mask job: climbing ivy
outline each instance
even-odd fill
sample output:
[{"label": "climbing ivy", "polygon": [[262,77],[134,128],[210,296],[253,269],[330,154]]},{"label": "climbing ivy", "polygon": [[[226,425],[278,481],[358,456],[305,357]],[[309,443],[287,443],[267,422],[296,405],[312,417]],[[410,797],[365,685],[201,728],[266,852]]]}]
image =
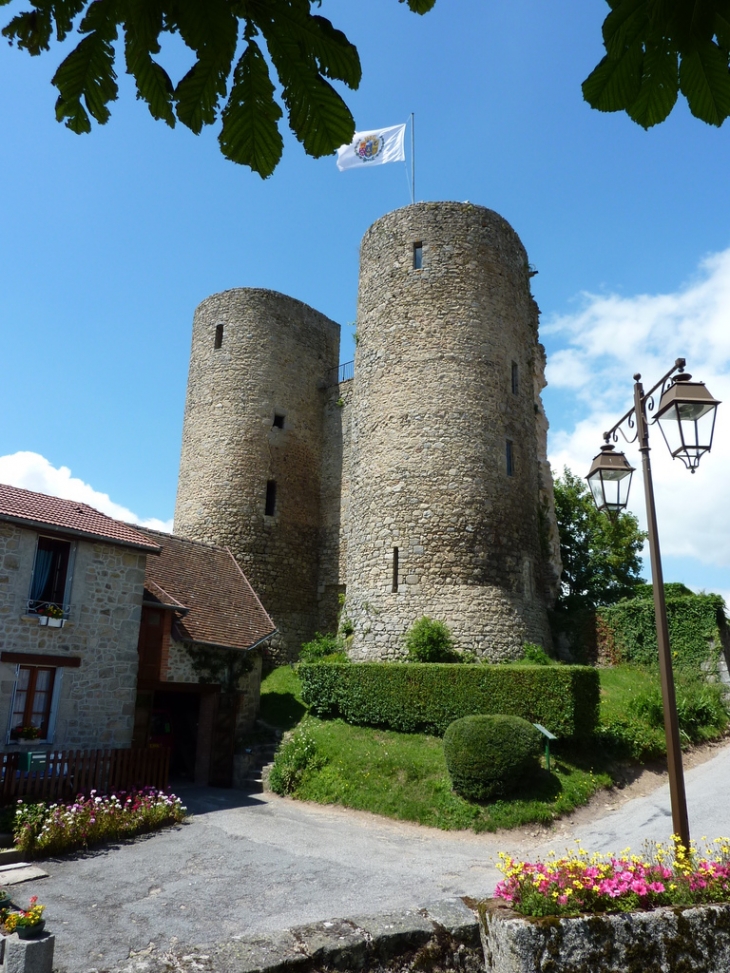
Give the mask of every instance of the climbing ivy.
[{"label": "climbing ivy", "polygon": [[[722,647],[722,639],[728,637],[728,624],[723,597],[715,594],[695,594],[682,584],[666,584],[665,592],[670,643],[674,666],[715,671]],[[652,665],[657,663],[657,643],[652,589],[650,585],[641,585],[636,596],[597,610],[596,625],[600,656],[615,664],[627,662],[643,665]]]}]

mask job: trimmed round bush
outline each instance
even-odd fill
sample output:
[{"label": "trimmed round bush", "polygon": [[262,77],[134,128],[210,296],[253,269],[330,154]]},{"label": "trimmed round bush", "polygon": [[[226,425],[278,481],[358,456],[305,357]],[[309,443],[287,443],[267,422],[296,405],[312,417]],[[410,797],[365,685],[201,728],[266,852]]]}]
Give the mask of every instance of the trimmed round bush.
[{"label": "trimmed round bush", "polygon": [[542,739],[538,730],[529,722],[519,717],[504,715],[474,715],[459,719],[450,724],[444,736],[444,749],[446,762],[454,790],[469,800],[485,800],[506,794],[530,773],[536,773],[539,767],[539,758],[542,748]]}]

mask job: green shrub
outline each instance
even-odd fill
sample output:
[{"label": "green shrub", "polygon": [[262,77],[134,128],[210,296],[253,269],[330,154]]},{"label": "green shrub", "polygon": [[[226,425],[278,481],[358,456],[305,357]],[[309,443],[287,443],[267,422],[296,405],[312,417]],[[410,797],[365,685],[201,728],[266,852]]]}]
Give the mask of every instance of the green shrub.
[{"label": "green shrub", "polygon": [[409,664],[391,663],[351,663],[347,665],[300,665],[298,671],[302,684],[302,698],[316,716],[324,718],[340,717],[351,724],[377,726],[404,732],[424,732],[442,735],[453,720],[475,714],[507,714],[540,723],[561,738],[574,737],[587,741],[598,723],[599,679],[597,670],[589,667],[567,666]]},{"label": "green shrub", "polygon": [[270,773],[269,784],[273,792],[282,795],[290,794],[295,791],[305,772],[308,768],[320,770],[325,762],[318,752],[316,741],[306,725],[302,725],[282,747],[278,750]]},{"label": "green shrub", "polygon": [[[665,584],[667,618],[674,668],[696,670],[702,665],[715,671],[721,648],[723,635],[727,630],[724,600],[717,594],[694,594],[682,584]],[[601,654],[615,664],[626,663],[656,666],[658,654],[652,589],[650,585],[641,585],[637,596],[597,610],[597,628]]]},{"label": "green shrub", "polygon": [[484,800],[503,795],[514,789],[527,774],[538,772],[541,747],[541,734],[528,722],[518,717],[501,715],[467,716],[454,722],[448,727],[444,736],[444,751],[447,767],[455,791],[469,800]]},{"label": "green shrub", "polygon": [[[701,679],[684,677],[678,674],[675,687],[678,721],[680,732],[687,741],[696,743],[724,729],[729,720],[721,686],[707,683]],[[630,712],[645,721],[650,727],[663,729],[664,725],[663,701],[660,688],[658,686],[637,695],[630,703]]]},{"label": "green shrub", "polygon": [[[660,759],[666,754],[663,707],[658,671],[646,668],[618,668],[601,670],[604,692],[600,724],[595,737],[598,746],[617,756],[643,762]],[[720,736],[728,725],[728,715],[721,686],[680,670],[675,675],[675,689],[678,719],[682,744],[696,743]]]},{"label": "green shrub", "polygon": [[299,657],[299,661],[312,663],[327,660],[332,660],[332,656],[339,656],[338,661],[346,661],[347,657],[344,651],[343,639],[336,635],[316,633],[314,639],[302,645]]},{"label": "green shrub", "polygon": [[454,649],[453,637],[448,627],[443,622],[424,616],[413,624],[405,636],[405,644],[410,661],[425,663],[444,663],[456,661],[460,658]]},{"label": "green shrub", "polygon": [[528,642],[523,645],[523,658],[517,664],[544,665],[552,665],[557,664],[555,660],[546,653],[542,646]]}]

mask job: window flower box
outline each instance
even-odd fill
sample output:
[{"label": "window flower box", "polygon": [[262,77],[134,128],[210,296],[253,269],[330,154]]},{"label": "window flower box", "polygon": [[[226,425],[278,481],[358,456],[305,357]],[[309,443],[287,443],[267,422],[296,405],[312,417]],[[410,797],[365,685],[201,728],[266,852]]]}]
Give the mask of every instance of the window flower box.
[{"label": "window flower box", "polygon": [[730,970],[730,904],[710,904],[684,907],[670,906],[648,911],[626,912],[568,917],[522,917],[501,899],[491,899],[479,905],[481,936],[487,973],[542,973],[551,970],[566,973],[670,973],[687,970],[697,973],[713,973]]},{"label": "window flower box", "polygon": [[48,627],[57,628],[61,628],[64,626],[65,618],[47,617],[47,623]]}]

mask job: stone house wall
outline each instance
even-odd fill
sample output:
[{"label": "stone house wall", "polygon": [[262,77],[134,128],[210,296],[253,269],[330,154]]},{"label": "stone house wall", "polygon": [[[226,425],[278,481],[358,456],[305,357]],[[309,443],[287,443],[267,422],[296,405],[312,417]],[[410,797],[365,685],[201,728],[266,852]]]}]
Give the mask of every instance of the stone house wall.
[{"label": "stone house wall", "polygon": [[[78,667],[59,665],[55,673],[60,685],[52,744],[56,749],[101,747],[122,748],[131,746],[135,702],[138,658],[137,645],[145,570],[146,553],[99,541],[79,539],[70,541],[75,549],[69,616],[63,628],[40,626],[37,616],[26,614],[38,535],[37,531],[0,521],[0,651],[56,656],[62,662],[74,657],[81,659]],[[16,670],[14,662],[0,662],[0,746],[6,747]]]},{"label": "stone house wall", "polygon": [[[240,706],[237,719],[236,730],[237,736],[248,732],[252,729],[258,715],[260,700],[260,689],[262,674],[262,660],[259,652],[254,651],[251,670],[240,677],[237,684],[237,690],[240,695]],[[186,643],[171,639],[169,647],[168,662],[164,681],[174,683],[182,683],[199,684],[200,677],[193,667],[191,654]],[[193,643],[193,652],[197,646]],[[219,681],[211,678],[210,682]],[[206,650],[206,646],[199,646]]]}]

